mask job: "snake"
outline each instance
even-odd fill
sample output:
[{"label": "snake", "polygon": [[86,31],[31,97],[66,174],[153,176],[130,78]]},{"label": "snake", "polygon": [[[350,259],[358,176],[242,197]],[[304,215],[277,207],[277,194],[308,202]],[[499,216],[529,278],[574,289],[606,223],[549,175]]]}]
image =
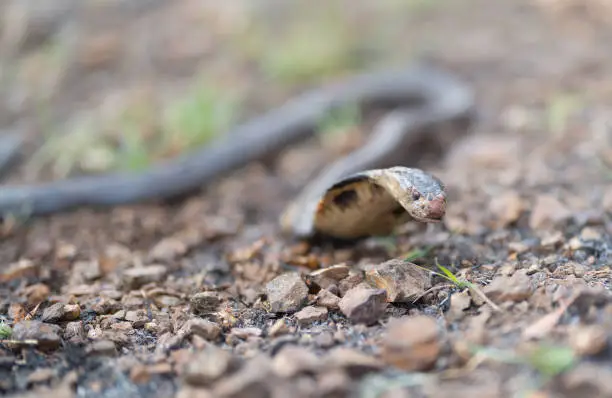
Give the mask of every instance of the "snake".
[{"label": "snake", "polygon": [[[475,118],[474,93],[464,81],[439,67],[421,62],[406,66],[351,74],[293,97],[279,106],[234,127],[209,144],[155,164],[139,172],[124,171],[69,177],[59,180],[19,185],[3,185],[0,189],[0,214],[39,217],[70,211],[82,207],[108,207],[175,198],[194,192],[224,176],[253,162],[272,162],[284,148],[314,136],[321,121],[333,111],[351,105],[363,110],[379,107],[386,109],[363,145],[327,166],[307,184],[286,207],[278,219],[282,232],[301,238],[327,237],[331,239],[354,240],[369,236],[390,234],[397,226],[410,220],[428,223],[440,222],[446,211],[447,195],[444,184],[435,176],[411,165],[424,150],[418,143],[435,135],[432,131],[438,129],[452,141],[469,130]],[[7,136],[7,145],[0,144],[0,155],[7,159],[19,146]]]}]

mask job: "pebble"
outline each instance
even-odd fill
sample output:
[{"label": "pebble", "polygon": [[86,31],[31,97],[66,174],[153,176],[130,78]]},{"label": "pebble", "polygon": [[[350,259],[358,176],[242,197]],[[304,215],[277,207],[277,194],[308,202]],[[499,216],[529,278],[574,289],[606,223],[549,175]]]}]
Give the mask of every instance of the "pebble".
[{"label": "pebble", "polygon": [[215,398],[211,391],[207,390],[208,389],[197,388],[187,385],[183,385],[177,393],[176,398]]},{"label": "pebble", "polygon": [[385,290],[381,289],[375,289],[364,287],[360,285],[348,291],[344,296],[339,303],[339,307],[342,313],[355,323],[363,323],[369,325],[376,323],[384,313],[388,305],[386,300],[387,296]]},{"label": "pebble", "polygon": [[266,292],[270,307],[270,311],[276,313],[289,313],[297,311],[303,305],[307,298],[309,289],[299,274],[295,272],[281,274],[266,284]]},{"label": "pebble", "polygon": [[333,293],[326,289],[322,289],[317,293],[316,300],[317,304],[323,307],[325,307],[331,310],[337,310],[339,307],[340,297],[339,297]]},{"label": "pebble", "polygon": [[31,261],[26,259],[23,259],[4,267],[0,273],[0,283],[5,283],[16,279],[25,278],[32,278],[36,276],[39,268],[38,265]]},{"label": "pebble", "polygon": [[208,292],[200,292],[193,295],[190,300],[191,308],[194,313],[200,315],[205,315],[214,313],[218,311],[221,303],[218,293],[212,292],[206,291]]},{"label": "pebble", "polygon": [[53,323],[57,323],[63,318],[64,314],[64,304],[60,303],[56,303],[46,308],[43,312],[41,319],[44,322]]},{"label": "pebble", "polygon": [[380,360],[355,349],[343,347],[340,347],[330,350],[325,359],[325,363],[332,368],[340,368],[347,372],[351,377],[356,378],[364,376],[365,374],[378,371],[382,369],[384,365]]},{"label": "pebble", "polygon": [[338,287],[341,298],[343,296],[350,290],[362,283],[365,277],[360,273],[356,273],[345,278],[339,282]]},{"label": "pebble", "polygon": [[37,347],[43,350],[53,350],[58,348],[61,342],[60,335],[61,329],[58,325],[47,324],[40,321],[32,320],[27,321],[23,321],[16,323],[13,327],[13,332],[11,338],[15,340],[33,340],[37,341]]},{"label": "pebble", "polygon": [[367,282],[377,287],[386,291],[387,301],[409,303],[423,295],[425,291],[431,287],[431,277],[429,272],[418,267],[414,264],[400,259],[392,259],[376,266],[372,269],[368,270],[365,277]]},{"label": "pebble", "polygon": [[564,396],[572,397],[570,396],[581,397],[585,396],[594,397],[612,397],[612,383],[608,382],[612,379],[612,369],[609,367],[587,362],[583,362],[578,364],[572,369],[563,374],[559,383],[564,392]]},{"label": "pebble", "polygon": [[254,327],[245,327],[243,328],[237,327],[231,329],[230,333],[231,335],[244,340],[249,338],[252,337],[260,337],[263,333],[262,329]]},{"label": "pebble", "polygon": [[531,229],[536,230],[545,229],[557,226],[562,222],[570,218],[571,214],[570,210],[554,196],[546,194],[537,196],[529,219],[529,225]]},{"label": "pebble", "polygon": [[27,380],[29,385],[47,382],[53,378],[57,376],[57,371],[51,368],[39,368],[28,375]]},{"label": "pebble", "polygon": [[42,283],[38,283],[29,286],[24,289],[24,293],[27,298],[27,302],[30,306],[34,306],[46,300],[50,295],[50,288],[46,285]]},{"label": "pebble", "polygon": [[149,265],[149,266],[129,268],[123,272],[123,278],[126,284],[132,289],[137,289],[146,284],[159,282],[163,281],[168,271],[166,266],[162,265]]},{"label": "pebble", "polygon": [[327,289],[330,285],[334,285],[343,279],[349,276],[350,269],[345,263],[335,265],[325,268],[313,271],[309,275],[310,280],[317,285],[322,289]]},{"label": "pebble", "polygon": [[318,334],[315,338],[315,343],[317,347],[324,348],[329,348],[336,344],[335,343],[334,335],[330,331],[326,330]]},{"label": "pebble", "polygon": [[527,274],[528,270],[522,269],[517,271],[511,276],[498,276],[494,278],[490,284],[485,287],[484,292],[488,298],[497,303],[507,301],[519,302],[528,298],[532,295],[534,289],[531,284],[531,280]]},{"label": "pebble", "polygon": [[320,374],[318,378],[318,386],[321,397],[350,397],[349,390],[351,383],[351,381],[346,372],[341,369],[334,369]]},{"label": "pebble", "polygon": [[284,319],[278,319],[270,328],[267,334],[271,337],[275,337],[290,333],[291,330],[287,324]]},{"label": "pebble", "polygon": [[570,344],[577,354],[586,356],[589,355],[596,355],[604,351],[608,345],[608,336],[604,327],[600,325],[589,325],[585,326],[580,326],[571,332],[570,337]]},{"label": "pebble", "polygon": [[181,329],[185,333],[185,337],[196,335],[208,341],[214,341],[218,339],[221,333],[221,329],[219,325],[211,321],[205,319],[199,318],[192,318],[185,323]]},{"label": "pebble", "polygon": [[119,302],[113,299],[103,298],[104,297],[97,299],[97,301],[91,304],[90,308],[98,315],[103,315],[111,313],[115,313],[121,310],[122,306]]},{"label": "pebble", "polygon": [[608,187],[605,191],[602,198],[602,206],[603,210],[607,212],[612,213],[612,187]]},{"label": "pebble", "polygon": [[465,315],[465,311],[470,307],[471,303],[471,297],[468,290],[463,290],[465,291],[453,293],[450,298],[450,306],[448,310],[445,315],[448,321],[456,321],[462,319]]},{"label": "pebble", "polygon": [[519,194],[514,191],[508,191],[504,193],[493,197],[489,205],[489,209],[496,219],[494,225],[497,228],[501,228],[506,227],[516,222],[520,217],[524,209],[524,205],[523,200]]},{"label": "pebble", "polygon": [[264,354],[259,354],[252,358],[241,368],[236,372],[220,380],[214,387],[213,391],[213,396],[221,398],[234,398],[247,397],[262,398],[271,396],[271,388],[274,380],[269,377],[272,372],[270,359]]},{"label": "pebble", "polygon": [[114,342],[110,340],[98,340],[91,343],[91,344],[87,349],[88,354],[92,355],[101,356],[115,356],[117,353],[116,347]]},{"label": "pebble", "polygon": [[169,262],[174,260],[180,256],[183,256],[188,250],[188,244],[175,237],[169,237],[163,239],[154,246],[149,252],[148,256],[148,260],[153,261]]},{"label": "pebble", "polygon": [[74,343],[78,343],[84,341],[86,336],[83,323],[82,321],[75,321],[71,322],[68,322],[65,327],[63,337],[66,340],[68,340]]},{"label": "pebble", "polygon": [[435,364],[442,349],[440,339],[440,334],[437,322],[434,318],[422,315],[414,317],[404,317],[390,321],[386,335],[382,344],[382,358],[385,362],[398,368],[408,371],[421,371],[430,370]]},{"label": "pebble", "polygon": [[126,311],[125,316],[125,320],[133,323],[133,328],[140,328],[144,327],[144,325],[150,321],[149,317],[147,316],[147,312],[144,310],[132,310],[130,311]]},{"label": "pebble", "polygon": [[183,371],[183,377],[186,383],[193,386],[208,386],[220,378],[238,365],[236,360],[229,351],[210,345],[203,350],[199,352],[192,357],[184,364]]},{"label": "pebble", "polygon": [[283,346],[273,359],[272,364],[272,369],[278,376],[286,378],[292,378],[303,373],[314,373],[320,366],[320,361],[315,354],[305,348],[294,345]]},{"label": "pebble", "polygon": [[307,306],[294,314],[297,321],[298,325],[303,326],[307,326],[315,322],[319,321],[323,321],[327,319],[328,313],[328,309],[324,307]]}]

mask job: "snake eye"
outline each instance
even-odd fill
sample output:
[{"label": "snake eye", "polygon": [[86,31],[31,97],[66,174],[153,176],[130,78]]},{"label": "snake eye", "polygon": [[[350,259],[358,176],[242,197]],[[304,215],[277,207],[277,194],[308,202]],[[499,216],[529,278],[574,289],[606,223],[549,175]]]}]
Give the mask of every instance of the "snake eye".
[{"label": "snake eye", "polygon": [[419,192],[413,192],[412,195],[413,200],[415,200],[415,201],[419,199],[420,199],[421,195]]}]

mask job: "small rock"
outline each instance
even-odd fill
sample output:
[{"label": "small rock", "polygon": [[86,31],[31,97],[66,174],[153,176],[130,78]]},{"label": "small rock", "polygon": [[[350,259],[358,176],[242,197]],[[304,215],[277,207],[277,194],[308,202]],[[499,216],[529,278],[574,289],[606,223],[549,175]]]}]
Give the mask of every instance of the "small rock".
[{"label": "small rock", "polygon": [[211,341],[218,339],[221,333],[221,329],[219,325],[211,321],[199,318],[192,318],[185,323],[181,330],[185,332],[185,337],[188,337],[194,335],[200,336],[206,340]]},{"label": "small rock", "polygon": [[59,334],[61,333],[61,329],[58,325],[47,324],[40,321],[31,320],[29,321],[22,321],[15,324],[13,328],[13,332],[11,338],[15,340],[33,340],[37,342],[37,347],[43,350],[53,350],[59,347],[61,340]]},{"label": "small rock", "polygon": [[586,227],[581,230],[580,237],[583,241],[594,241],[601,240],[602,236],[600,232],[596,229],[591,227]]},{"label": "small rock", "polygon": [[60,303],[56,303],[46,308],[43,312],[41,319],[44,322],[52,323],[56,323],[60,321],[64,315],[64,304]]},{"label": "small rock", "polygon": [[194,313],[200,315],[205,315],[214,313],[218,311],[221,303],[218,293],[214,292],[210,292],[200,292],[193,295],[190,300],[191,308]]},{"label": "small rock", "polygon": [[536,198],[529,220],[529,225],[531,229],[536,230],[550,228],[558,225],[571,217],[571,211],[553,195],[539,195]]},{"label": "small rock", "polygon": [[317,304],[328,309],[335,310],[339,308],[340,297],[339,297],[326,289],[321,289],[317,294],[316,300]]},{"label": "small rock", "polygon": [[288,313],[297,311],[307,299],[308,291],[308,287],[298,273],[285,273],[275,278],[266,284],[266,292],[268,300],[270,304],[270,311],[275,313],[280,312]]},{"label": "small rock", "polygon": [[146,284],[160,282],[164,279],[167,273],[167,267],[163,265],[150,265],[148,266],[131,268],[124,271],[123,276],[125,283],[132,289],[137,289]]},{"label": "small rock", "polygon": [[49,297],[50,293],[50,289],[47,285],[40,283],[28,286],[24,289],[24,293],[27,298],[27,302],[29,306],[34,306],[45,301]]},{"label": "small rock", "polygon": [[320,366],[320,362],[316,355],[304,348],[293,345],[288,345],[283,347],[273,359],[272,366],[273,371],[279,376],[287,378],[292,378],[302,373],[314,373]]},{"label": "small rock", "polygon": [[333,368],[342,368],[352,377],[359,378],[368,373],[378,371],[383,368],[384,364],[379,360],[374,357],[354,349],[342,347],[337,347],[339,348],[332,349],[326,357],[326,363]]},{"label": "small rock", "polygon": [[315,345],[321,348],[328,348],[332,347],[335,343],[334,336],[330,331],[327,330],[322,332],[315,337]]},{"label": "small rock", "polygon": [[262,398],[271,396],[271,384],[273,384],[269,377],[272,371],[270,360],[266,355],[260,354],[249,360],[240,370],[229,376],[221,379],[214,387],[213,392],[213,396],[223,398],[232,398],[247,397]]},{"label": "small rock", "polygon": [[186,242],[181,241],[175,237],[169,237],[165,238],[156,244],[150,251],[147,258],[151,261],[157,261],[168,262],[174,260],[180,256],[182,256],[187,253],[189,247]]},{"label": "small rock", "polygon": [[363,282],[364,278],[363,273],[356,273],[345,278],[339,282],[338,287],[341,298],[350,290],[356,287]]},{"label": "small rock", "polygon": [[63,336],[65,340],[69,340],[76,343],[80,342],[85,340],[85,332],[84,327],[82,321],[76,321],[72,322],[68,322],[65,327]]},{"label": "small rock", "polygon": [[505,301],[514,301],[516,302],[524,300],[530,297],[533,292],[533,288],[531,285],[531,280],[527,274],[527,270],[521,269],[511,276],[496,276],[491,283],[485,287],[484,292],[488,298],[497,303]]},{"label": "small rock", "polygon": [[211,391],[208,390],[187,385],[183,385],[177,393],[176,398],[215,398]]},{"label": "small rock", "polygon": [[449,309],[446,314],[446,317],[450,322],[459,320],[463,318],[465,314],[465,310],[469,308],[471,304],[471,298],[468,290],[466,290],[461,292],[453,293],[450,298],[450,305]]},{"label": "small rock", "polygon": [[121,304],[117,301],[113,299],[104,298],[100,298],[89,307],[98,315],[104,315],[112,313],[116,313],[117,311],[121,310]]},{"label": "small rock", "polygon": [[602,202],[602,206],[603,210],[609,213],[612,213],[612,187],[608,187],[605,191],[603,195]]},{"label": "small rock", "polygon": [[524,209],[523,201],[520,195],[514,191],[509,191],[505,193],[497,196],[494,196],[489,205],[489,209],[496,219],[494,225],[497,228],[501,228],[506,227],[516,222],[521,215]]},{"label": "small rock", "polygon": [[27,378],[27,381],[29,385],[41,383],[45,383],[55,377],[57,373],[54,369],[50,368],[40,368],[29,374]]},{"label": "small rock", "polygon": [[358,286],[348,291],[340,301],[339,307],[343,314],[349,318],[353,323],[364,323],[368,325],[374,324],[383,314],[388,306],[386,292],[381,289],[374,289]]},{"label": "small rock", "polygon": [[366,281],[380,289],[385,290],[387,295],[387,301],[409,303],[413,301],[431,287],[431,280],[430,273],[418,267],[414,264],[400,259],[393,259],[376,266],[366,272]]},{"label": "small rock", "polygon": [[559,383],[564,392],[564,396],[573,397],[612,397],[612,383],[608,382],[612,379],[612,368],[594,363],[581,362],[572,369],[563,374]]},{"label": "small rock", "polygon": [[608,345],[608,336],[605,328],[600,325],[591,325],[587,326],[580,326],[570,333],[570,343],[577,354],[586,356],[589,355],[596,355],[602,352]]},{"label": "small rock", "polygon": [[73,264],[72,268],[71,283],[76,284],[91,282],[95,280],[100,278],[102,275],[102,273],[99,260],[94,260],[90,261],[78,261]]},{"label": "small rock", "polygon": [[63,310],[64,314],[61,320],[64,321],[73,321],[79,318],[81,313],[81,309],[79,305],[77,304],[65,304]]},{"label": "small rock", "polygon": [[243,340],[247,339],[251,337],[260,337],[263,333],[261,329],[259,328],[254,327],[250,327],[240,328],[236,327],[231,329],[230,334]]},{"label": "small rock", "polygon": [[331,285],[336,284],[344,278],[348,277],[350,269],[346,264],[339,264],[329,267],[313,271],[309,275],[310,279],[317,285],[322,289],[326,289]]},{"label": "small rock", "polygon": [[27,259],[23,259],[4,267],[0,273],[0,283],[5,283],[16,279],[27,278],[31,278],[35,277],[38,273],[39,267],[35,263]]},{"label": "small rock", "polygon": [[422,371],[429,370],[434,366],[441,351],[440,337],[437,323],[433,318],[421,315],[414,317],[405,317],[398,319],[393,319],[389,324],[386,336],[382,345],[382,358],[385,362],[403,370],[410,371]]},{"label": "small rock", "polygon": [[131,311],[126,311],[125,316],[125,320],[133,323],[133,328],[142,328],[146,323],[150,321],[146,311],[144,310],[133,310]]},{"label": "small rock", "polygon": [[66,243],[60,243],[56,246],[56,250],[55,255],[58,260],[70,260],[74,258],[78,252],[77,247],[74,245]]},{"label": "small rock", "polygon": [[130,332],[134,329],[132,323],[126,321],[122,322],[118,322],[110,325],[111,330],[126,332]]},{"label": "small rock", "polygon": [[185,363],[184,368],[183,376],[187,384],[195,386],[208,386],[229,372],[236,365],[236,361],[229,351],[217,347],[209,344],[204,350],[199,352],[190,360]]},{"label": "small rock", "polygon": [[308,306],[297,312],[294,315],[297,321],[300,326],[307,326],[314,322],[327,320],[328,312],[327,308],[323,307]]},{"label": "small rock", "polygon": [[88,347],[87,351],[90,355],[101,356],[107,356],[111,357],[116,355],[117,351],[114,342],[109,340],[96,340]]},{"label": "small rock", "polygon": [[318,378],[319,391],[322,397],[348,397],[350,396],[349,392],[351,381],[346,372],[341,369],[335,369],[320,374]]},{"label": "small rock", "polygon": [[564,238],[563,234],[559,231],[556,231],[545,235],[541,240],[541,247],[548,248],[554,248],[559,246],[564,242]]},{"label": "small rock", "polygon": [[286,323],[284,319],[278,319],[270,328],[267,334],[271,337],[275,337],[280,336],[286,334],[290,332],[290,328],[289,327]]}]

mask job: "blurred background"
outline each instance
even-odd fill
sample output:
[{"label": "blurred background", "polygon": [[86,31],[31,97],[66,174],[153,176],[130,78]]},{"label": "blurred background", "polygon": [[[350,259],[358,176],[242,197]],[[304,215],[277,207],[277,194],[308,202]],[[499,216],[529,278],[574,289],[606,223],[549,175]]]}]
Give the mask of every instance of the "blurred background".
[{"label": "blurred background", "polygon": [[[207,0],[5,0],[0,3],[0,132],[19,131],[28,138],[27,160],[11,179],[31,181],[109,170],[136,170],[214,138],[234,125],[279,104],[291,95],[348,73],[423,59],[433,59],[470,81],[476,88],[483,114],[492,123],[482,128],[491,130],[530,119],[525,110],[542,112],[535,116],[550,129],[562,130],[572,111],[603,96],[609,99],[612,85],[609,81],[612,62],[610,55],[612,6],[605,0],[378,0],[330,0],[326,2],[265,0],[234,0],[223,2]],[[345,117],[335,125],[350,125],[352,114]]]}]

